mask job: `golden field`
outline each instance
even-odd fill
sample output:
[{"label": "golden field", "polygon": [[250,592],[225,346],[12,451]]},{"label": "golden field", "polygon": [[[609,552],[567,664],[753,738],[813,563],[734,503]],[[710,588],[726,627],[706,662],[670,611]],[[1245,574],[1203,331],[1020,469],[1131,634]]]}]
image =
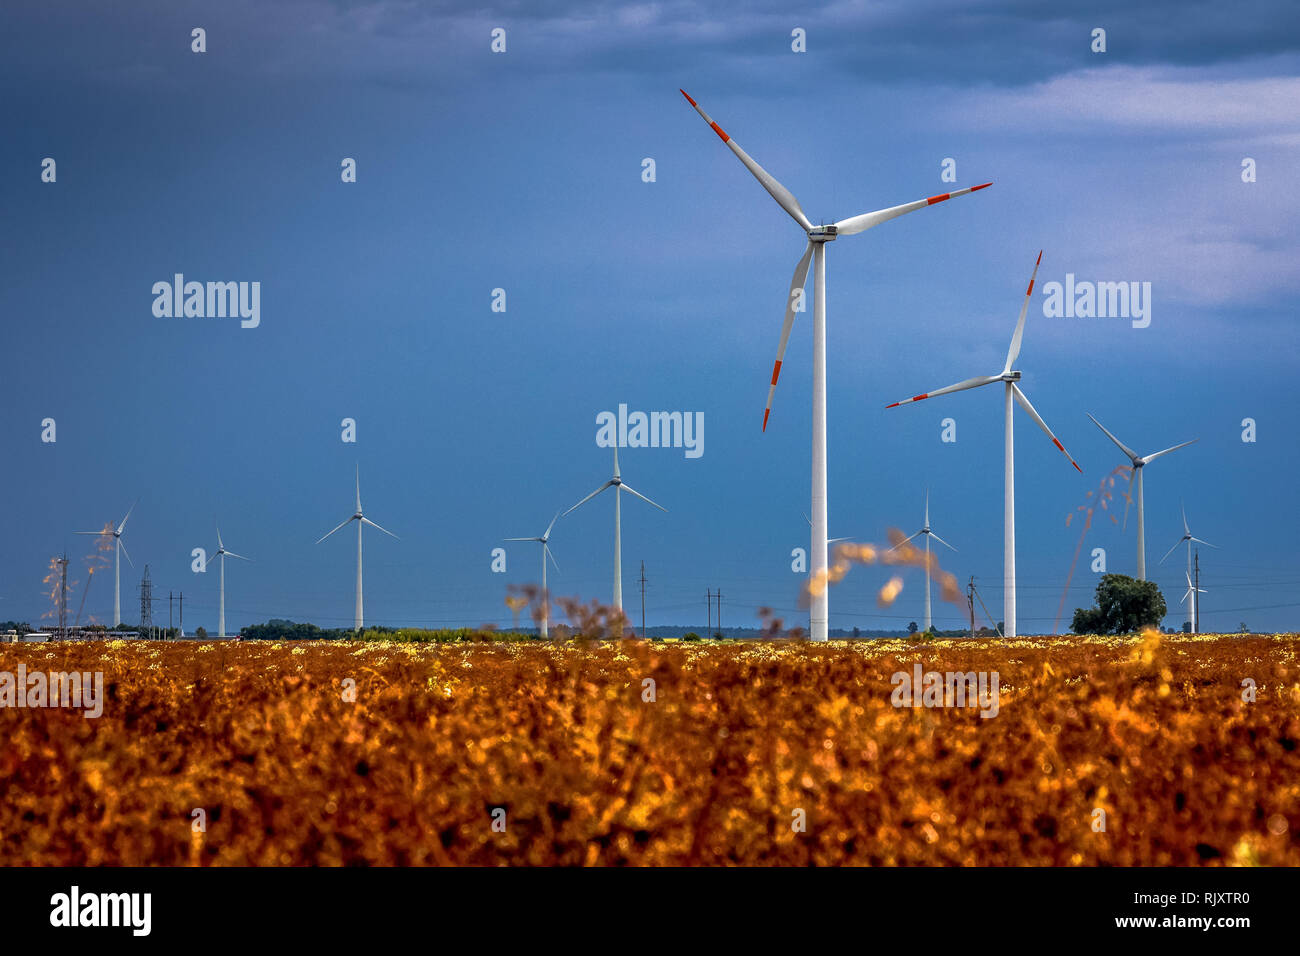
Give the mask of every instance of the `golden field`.
[{"label": "golden field", "polygon": [[[77,643],[0,646],[0,670],[103,671],[106,700],[97,720],[68,709],[0,709],[0,864],[242,865],[781,864],[1300,865],[1300,673],[1296,636],[1149,636],[1141,638],[729,643],[620,642],[404,644],[386,643]],[[891,675],[919,662],[926,671],[998,671],[999,714],[985,720],[976,708],[913,709],[891,705]],[[1254,703],[1242,699],[1246,677],[1256,684]],[[504,808],[504,833],[493,829],[495,809]],[[1106,831],[1094,830],[1097,808],[1105,811]],[[807,829],[791,827],[801,809]]]}]

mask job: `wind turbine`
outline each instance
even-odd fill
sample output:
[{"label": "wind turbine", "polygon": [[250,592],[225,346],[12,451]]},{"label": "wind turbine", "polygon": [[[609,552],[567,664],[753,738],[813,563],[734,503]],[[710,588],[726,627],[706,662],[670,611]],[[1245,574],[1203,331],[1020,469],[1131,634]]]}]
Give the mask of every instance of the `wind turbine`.
[{"label": "wind turbine", "polygon": [[[1191,444],[1200,439],[1193,439],[1144,457],[1140,456],[1125,445],[1089,413],[1090,418],[1130,460],[1133,470],[1130,480],[1130,487],[1136,481],[1138,519],[1137,542],[1137,580],[1146,580],[1145,573],[1144,510],[1143,483],[1143,468],[1152,461],[1168,453]],[[1125,521],[1127,516],[1126,504]]]},{"label": "wind turbine", "polygon": [[539,542],[542,546],[542,574],[541,583],[542,617],[540,625],[540,636],[543,640],[548,638],[549,608],[549,593],[547,589],[547,557],[555,565],[558,572],[558,566],[550,551],[548,542],[551,531],[559,515],[558,511],[542,536],[536,537],[521,537],[505,538],[504,541],[528,541]]},{"label": "wind turbine", "polygon": [[120,600],[120,557],[125,554],[129,563],[133,569],[133,562],[132,562],[122,540],[122,536],[125,525],[134,509],[134,502],[126,515],[115,529],[85,532],[75,532],[79,535],[103,536],[110,533],[115,543],[115,557],[114,561],[115,577],[114,606],[114,627],[121,625]]},{"label": "wind turbine", "polygon": [[618,446],[616,441],[614,447],[614,472],[612,477],[597,489],[564,512],[561,516],[566,516],[610,487],[615,488],[614,561],[613,607],[618,611],[622,612],[621,549],[621,492],[625,491],[667,513],[666,509],[634,489],[622,481],[618,460]]},{"label": "wind turbine", "polygon": [[928,633],[931,628],[932,615],[931,610],[931,580],[929,539],[932,537],[937,541],[956,552],[956,548],[951,545],[931,530],[929,512],[929,493],[928,488],[926,494],[924,524],[920,530],[890,549],[892,551],[919,535],[925,536],[925,573],[926,579],[925,598],[924,631]]},{"label": "wind turbine", "polygon": [[219,639],[225,639],[225,615],[224,600],[225,596],[224,575],[224,561],[227,556],[251,562],[251,559],[225,549],[220,534],[218,525],[217,530],[218,550],[212,557],[219,559]]},{"label": "wind turbine", "polygon": [[1016,637],[1016,578],[1015,553],[1013,400],[1023,408],[1080,473],[1081,469],[1036,411],[1017,384],[1022,373],[1011,368],[1021,350],[1026,316],[1042,254],[1040,250],[1029,284],[1003,369],[1000,373],[990,376],[980,376],[888,405],[890,408],[953,392],[970,389],[998,382],[1004,382],[1005,435],[1004,539],[1004,636]]},{"label": "wind turbine", "polygon": [[[1186,543],[1187,547],[1187,568],[1186,575],[1188,588],[1182,600],[1187,600],[1190,596],[1195,602],[1195,593],[1207,593],[1202,589],[1196,588],[1192,582],[1192,543],[1196,542],[1214,548],[1218,547],[1191,534],[1186,517],[1185,508],[1180,504],[1184,529],[1184,534],[1159,561],[1161,565],[1181,544]],[[1192,624],[1192,633],[1197,633],[1199,623],[1198,616],[1194,611],[1194,603],[1189,605],[1189,619]]]},{"label": "wind turbine", "polygon": [[364,516],[362,509],[359,488],[359,464],[356,479],[356,510],[354,514],[318,540],[318,544],[353,521],[357,521],[357,566],[354,629],[360,631],[363,627],[362,548],[362,525],[368,525],[394,538],[398,537]]},{"label": "wind turbine", "polygon": [[[806,234],[808,242],[792,278],[763,420],[765,430],[796,310],[803,311],[802,294],[796,300],[794,291],[805,287],[810,257],[814,262],[812,465],[811,498],[812,526],[810,574],[817,579],[824,576],[828,565],[827,506],[825,283],[825,244],[841,236],[853,235],[910,212],[985,188],[992,183],[986,183],[851,217],[830,225],[813,225],[791,193],[748,155],[684,90],[679,90],[687,100],[772,197],[796,222]],[[824,588],[810,600],[810,635],[813,640],[828,640],[828,589]]]}]

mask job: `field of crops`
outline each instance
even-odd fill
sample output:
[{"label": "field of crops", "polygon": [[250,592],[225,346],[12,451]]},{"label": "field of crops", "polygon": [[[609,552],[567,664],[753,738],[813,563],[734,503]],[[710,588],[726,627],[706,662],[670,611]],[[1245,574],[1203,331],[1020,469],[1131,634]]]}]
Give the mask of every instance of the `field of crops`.
[{"label": "field of crops", "polygon": [[[105,699],[98,719],[67,708],[0,708],[0,864],[338,865],[391,864],[1300,864],[1300,671],[1296,637],[1159,637],[1057,638],[987,641],[681,644],[667,642],[398,644],[370,643],[78,643],[0,646],[0,671],[103,671]],[[894,707],[892,674],[923,671],[999,672],[997,716],[973,707]]]}]

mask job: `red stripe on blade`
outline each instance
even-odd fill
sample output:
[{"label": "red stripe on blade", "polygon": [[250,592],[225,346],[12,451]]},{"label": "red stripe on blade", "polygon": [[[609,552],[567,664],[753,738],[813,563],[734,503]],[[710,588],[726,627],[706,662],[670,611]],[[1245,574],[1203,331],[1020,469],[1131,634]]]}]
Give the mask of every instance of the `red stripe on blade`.
[{"label": "red stripe on blade", "polygon": [[720,128],[716,122],[710,124],[713,129],[721,138],[725,142],[729,142],[729,136]]},{"label": "red stripe on blade", "polygon": [[1036,262],[1036,266],[1041,264],[1041,259],[1042,253],[1041,249]]},{"label": "red stripe on blade", "polygon": [[697,106],[696,102],[683,90],[679,89],[679,90],[692,106]]},{"label": "red stripe on blade", "polygon": [[763,424],[762,430],[765,432],[766,427],[770,413],[770,408],[765,409]]},{"label": "red stripe on blade", "polygon": [[927,204],[932,205],[949,199],[951,194],[946,193],[940,195],[932,196],[927,199]]},{"label": "red stripe on blade", "polygon": [[775,386],[777,383],[782,362],[778,360],[775,362],[771,385]]},{"label": "red stripe on blade", "polygon": [[923,394],[917,395],[912,398],[911,401],[917,401],[922,400],[928,398],[928,392]]},{"label": "red stripe on blade", "polygon": [[885,407],[887,408],[891,408],[900,406],[903,403],[899,402],[895,402],[890,404]]},{"label": "red stripe on blade", "polygon": [[[1066,452],[1063,446],[1059,440],[1054,437],[1052,440],[1055,446],[1064,453]],[[1067,455],[1068,458],[1068,452]]]},{"label": "red stripe on blade", "polygon": [[1034,286],[1034,281],[1035,280],[1031,279],[1027,291],[1027,296],[1032,294]]},{"label": "red stripe on blade", "polygon": [[988,183],[981,184],[971,188],[971,192],[977,191],[988,187],[992,185],[991,181]]}]

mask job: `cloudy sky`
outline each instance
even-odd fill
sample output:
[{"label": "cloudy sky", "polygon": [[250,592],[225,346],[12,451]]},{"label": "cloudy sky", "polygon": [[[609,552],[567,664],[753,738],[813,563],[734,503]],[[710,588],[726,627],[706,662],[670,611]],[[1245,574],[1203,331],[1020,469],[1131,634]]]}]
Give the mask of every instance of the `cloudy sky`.
[{"label": "cloudy sky", "polygon": [[[1123,458],[1086,416],[1090,412],[1142,454],[1197,437],[1200,442],[1151,465],[1146,476],[1147,565],[1181,623],[1182,553],[1156,563],[1181,534],[1180,501],[1202,539],[1203,629],[1295,629],[1300,603],[1295,495],[1300,272],[1300,7],[1277,3],[841,3],[349,2],[91,4],[18,0],[0,12],[0,176],[4,189],[0,284],[5,509],[0,517],[0,619],[37,619],[50,607],[41,582],[51,556],[67,550],[80,603],[91,540],[71,534],[117,520],[139,499],[124,537],[136,567],[123,569],[124,619],[137,620],[139,572],[147,562],[158,595],[185,592],[186,626],[216,628],[216,574],[192,572],[192,548],[215,548],[215,530],[255,564],[228,564],[227,629],[282,616],[337,627],[353,620],[353,539],[315,540],[350,514],[358,465],[366,514],[402,538],[366,537],[367,622],[435,626],[509,622],[505,585],[539,578],[536,546],[507,545],[507,573],[490,570],[501,537],[533,534],[609,476],[612,460],[596,443],[596,415],[614,409],[703,412],[705,454],[692,460],[679,449],[626,449],[623,475],[670,512],[624,500],[624,598],[639,623],[638,569],[645,560],[649,623],[703,623],[706,588],[723,590],[724,624],[756,623],[760,605],[806,625],[790,551],[807,543],[811,376],[811,316],[797,319],[767,433],[759,431],[789,276],[805,244],[798,230],[681,98],[680,86],[793,192],[816,223],[945,192],[944,159],[955,160],[956,188],[992,180],[994,187],[835,242],[827,249],[830,534],[874,542],[919,527],[927,487],[935,530],[959,549],[941,561],[1001,616],[1002,412],[995,388],[885,411],[890,401],[1001,368],[1034,257],[1044,250],[1039,281],[1150,282],[1152,319],[1048,317],[1035,296],[1019,361],[1025,391],[1084,470],[1078,475],[1023,414],[1016,418],[1020,631],[1051,632],[1079,538],[1078,508]],[[556,524],[554,592],[609,599],[613,501],[604,496]],[[151,288],[180,272],[193,281],[260,281],[261,325],[225,318],[156,318]],[[831,627],[893,628],[921,618],[921,577],[911,571],[894,606],[875,606],[886,571],[862,567],[831,592]],[[1103,547],[1109,571],[1135,573],[1135,537],[1100,514],[1089,531],[1060,624],[1092,596],[1091,550]],[[93,577],[83,616],[112,621],[111,572]],[[958,627],[966,611],[936,600],[936,625]],[[341,183],[342,159],[356,159],[357,183]],[[342,419],[357,420],[357,443],[341,442]],[[206,30],[206,53],[191,52],[193,28]],[[57,442],[41,442],[44,418],[57,422]],[[41,182],[45,157],[56,160],[56,182]],[[493,29],[505,29],[506,52],[491,51]],[[955,419],[956,442],[941,441],[943,419]]]}]

